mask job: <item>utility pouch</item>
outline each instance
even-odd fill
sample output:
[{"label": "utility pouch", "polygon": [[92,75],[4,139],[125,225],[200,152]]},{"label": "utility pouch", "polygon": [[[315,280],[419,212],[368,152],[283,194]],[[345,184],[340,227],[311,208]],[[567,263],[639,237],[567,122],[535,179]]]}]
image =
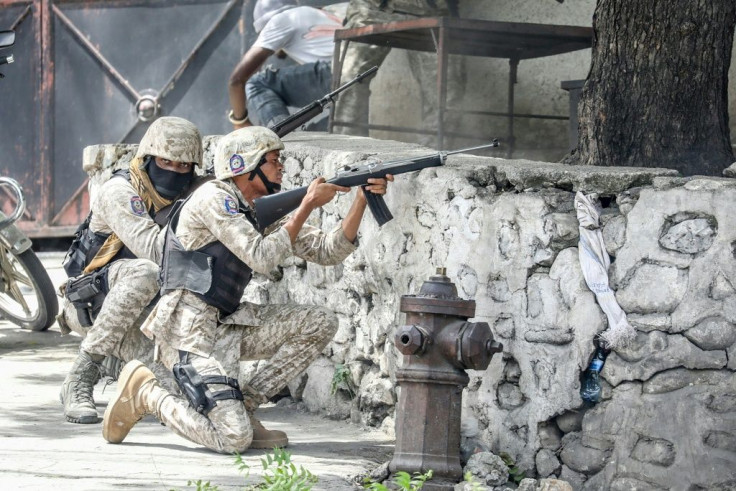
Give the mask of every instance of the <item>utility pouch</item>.
[{"label": "utility pouch", "polygon": [[[218,400],[234,399],[243,400],[243,396],[238,384],[237,380],[224,376],[201,376],[188,359],[189,352],[179,351],[180,357],[180,362],[175,364],[173,368],[173,376],[192,407],[198,412],[206,416],[216,405]],[[207,386],[210,384],[222,384],[229,385],[232,389],[225,390],[212,393]]]},{"label": "utility pouch", "polygon": [[66,285],[65,294],[67,299],[75,306],[81,327],[89,327],[93,325],[94,321],[102,306],[108,291],[108,282],[107,277],[108,271],[108,267],[104,267],[99,270],[81,277],[69,279]]},{"label": "utility pouch", "polygon": [[78,227],[71,245],[65,256],[62,265],[68,277],[72,278],[80,276],[88,263],[88,259],[94,256],[105,241],[108,235],[95,233],[88,229],[92,214],[90,213],[82,224]]}]

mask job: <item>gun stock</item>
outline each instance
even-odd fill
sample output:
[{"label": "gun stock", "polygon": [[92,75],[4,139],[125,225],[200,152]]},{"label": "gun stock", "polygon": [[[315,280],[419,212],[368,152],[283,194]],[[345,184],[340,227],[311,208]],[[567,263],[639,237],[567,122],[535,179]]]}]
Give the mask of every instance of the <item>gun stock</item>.
[{"label": "gun stock", "polygon": [[[495,140],[490,144],[449,152],[440,152],[433,154],[419,157],[395,160],[386,162],[378,162],[344,167],[338,171],[336,176],[326,182],[348,187],[366,186],[370,178],[383,178],[388,174],[396,175],[420,170],[425,168],[443,166],[448,155],[491,147],[497,147],[499,141]],[[258,228],[261,232],[280,219],[297,208],[306,194],[308,186],[305,186],[254,199],[254,209]],[[370,210],[380,227],[393,218],[382,196],[366,192],[366,197]]]}]

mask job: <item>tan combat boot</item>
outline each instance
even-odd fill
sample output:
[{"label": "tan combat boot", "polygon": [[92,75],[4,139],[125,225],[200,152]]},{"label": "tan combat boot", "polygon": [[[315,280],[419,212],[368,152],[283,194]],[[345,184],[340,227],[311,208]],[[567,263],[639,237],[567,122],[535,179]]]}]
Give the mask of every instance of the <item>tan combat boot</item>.
[{"label": "tan combat boot", "polygon": [[97,423],[99,418],[93,398],[94,385],[99,381],[101,376],[99,363],[95,362],[90,354],[81,350],[78,356],[63,383],[60,393],[60,400],[64,407],[64,414],[67,420],[73,423],[88,424]]},{"label": "tan combat boot", "polygon": [[158,381],[153,373],[141,362],[137,360],[132,360],[125,365],[118,378],[117,393],[110,401],[105,412],[103,420],[103,437],[110,443],[121,443],[135,424],[147,414],[154,414],[156,408],[149,405],[149,396],[153,389],[158,388]]},{"label": "tan combat boot", "polygon": [[273,449],[274,447],[278,447],[282,448],[288,446],[288,438],[285,432],[278,430],[267,430],[255,416],[250,412],[248,413],[253,432],[253,439],[249,448],[258,449]]},{"label": "tan combat boot", "polygon": [[243,403],[247,411],[253,432],[253,438],[249,448],[256,449],[272,449],[275,447],[286,447],[288,444],[288,439],[285,432],[277,430],[267,430],[255,416],[255,413],[261,402],[266,402],[268,399],[248,384],[241,384],[241,391],[244,397]]}]

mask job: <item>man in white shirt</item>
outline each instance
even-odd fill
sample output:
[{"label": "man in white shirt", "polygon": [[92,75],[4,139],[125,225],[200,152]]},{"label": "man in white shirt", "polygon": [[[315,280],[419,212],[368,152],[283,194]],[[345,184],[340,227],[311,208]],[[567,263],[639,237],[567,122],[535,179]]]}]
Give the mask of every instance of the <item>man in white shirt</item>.
[{"label": "man in white shirt", "polygon": [[[254,10],[254,27],[260,36],[231,73],[229,84],[229,96],[231,108],[229,119],[235,129],[252,125],[270,126],[289,115],[288,107],[302,107],[328,93],[331,87],[331,62],[334,46],[334,30],[342,28],[342,19],[324,10],[297,6],[296,0],[258,0]],[[263,71],[256,73],[269,56],[282,51],[298,65],[276,69],[269,66]]]}]

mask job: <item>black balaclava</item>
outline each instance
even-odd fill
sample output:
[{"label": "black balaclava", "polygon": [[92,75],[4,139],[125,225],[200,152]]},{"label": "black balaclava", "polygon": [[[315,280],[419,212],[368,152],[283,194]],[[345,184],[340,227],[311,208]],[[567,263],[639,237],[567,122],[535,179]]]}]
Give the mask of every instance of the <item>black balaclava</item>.
[{"label": "black balaclava", "polygon": [[281,185],[270,181],[261,169],[261,166],[266,163],[266,154],[261,159],[257,166],[251,173],[249,180],[251,181],[257,176],[261,179],[264,184],[269,195],[277,193],[281,190]]},{"label": "black balaclava", "polygon": [[166,199],[174,199],[186,189],[189,185],[193,176],[194,169],[187,173],[180,173],[173,171],[160,168],[155,162],[154,156],[146,156],[145,168],[150,179],[154,187],[160,196]]}]

